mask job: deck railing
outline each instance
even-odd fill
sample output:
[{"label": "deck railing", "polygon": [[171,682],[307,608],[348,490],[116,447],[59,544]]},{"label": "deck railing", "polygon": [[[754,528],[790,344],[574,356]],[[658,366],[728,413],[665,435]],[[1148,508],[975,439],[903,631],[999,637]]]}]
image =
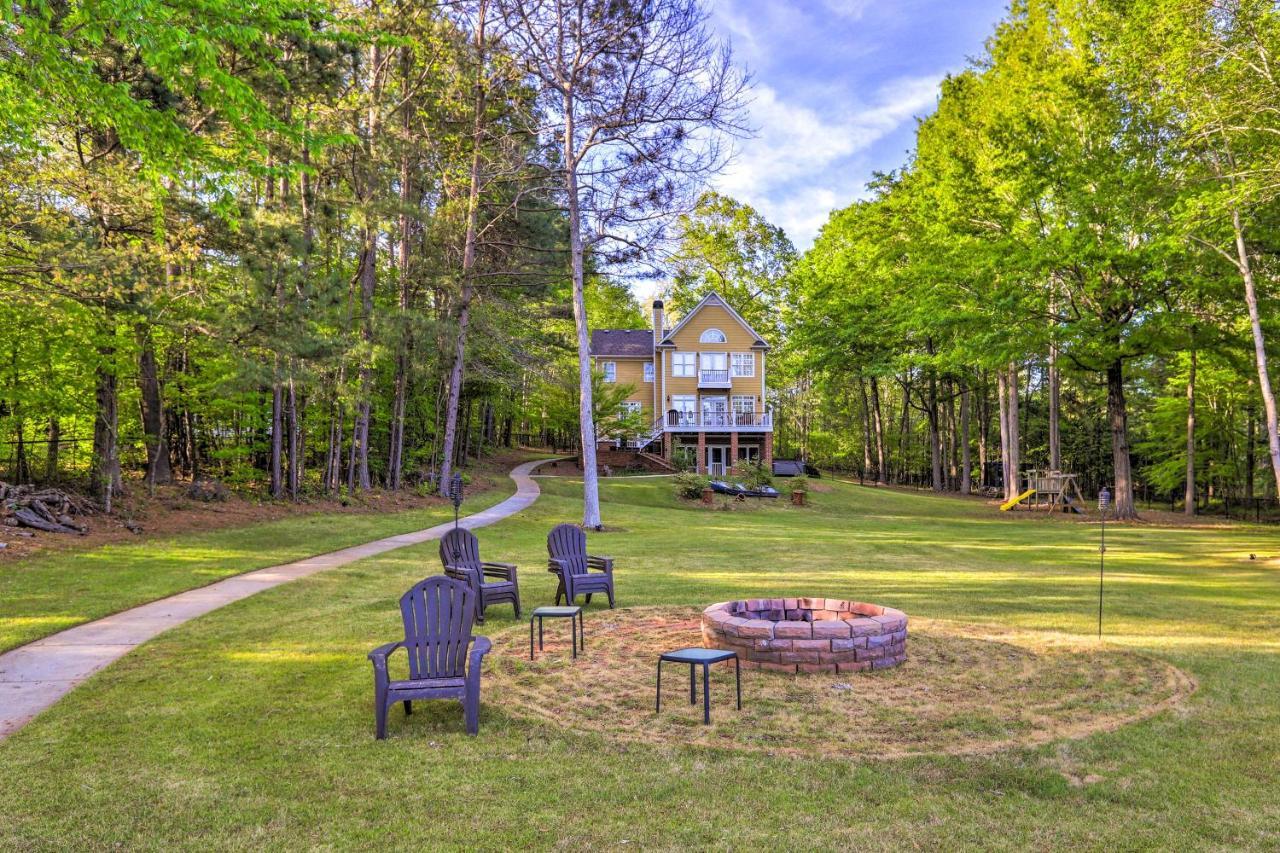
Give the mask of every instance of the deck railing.
[{"label": "deck railing", "polygon": [[673,410],[668,410],[666,422],[666,431],[694,430],[757,431],[772,431],[772,414],[768,411],[760,413],[752,412],[704,411],[705,412]]}]

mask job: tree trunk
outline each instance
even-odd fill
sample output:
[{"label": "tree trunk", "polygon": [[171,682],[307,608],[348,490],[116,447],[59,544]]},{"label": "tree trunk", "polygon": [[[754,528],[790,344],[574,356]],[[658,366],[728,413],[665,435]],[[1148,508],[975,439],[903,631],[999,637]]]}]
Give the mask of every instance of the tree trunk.
[{"label": "tree trunk", "polygon": [[960,391],[960,433],[959,437],[961,456],[961,476],[960,489],[961,493],[967,495],[972,492],[972,463],[970,441],[971,391],[967,385]]},{"label": "tree trunk", "polygon": [[1058,366],[1058,352],[1056,322],[1056,308],[1057,282],[1056,276],[1051,282],[1050,313],[1055,315],[1051,322],[1048,362],[1048,375],[1049,415],[1048,443],[1049,467],[1052,471],[1061,471],[1060,426],[1060,372]]},{"label": "tree trunk", "polygon": [[448,382],[448,396],[446,404],[441,472],[438,486],[441,495],[446,495],[457,436],[457,420],[465,367],[465,356],[473,292],[472,271],[475,262],[481,175],[481,155],[484,138],[484,118],[486,95],[484,83],[485,65],[485,31],[487,2],[481,0],[477,8],[477,20],[474,43],[477,51],[477,68],[473,94],[472,151],[470,166],[467,212],[462,260],[462,285],[457,314],[457,329]]},{"label": "tree trunk", "polygon": [[271,427],[269,471],[269,490],[272,498],[279,501],[284,495],[283,479],[283,423],[284,419],[282,386],[277,378],[272,384]]},{"label": "tree trunk", "polygon": [[566,92],[564,99],[565,130],[564,139],[564,150],[573,292],[573,309],[577,342],[579,377],[579,428],[583,466],[583,528],[599,530],[603,527],[599,498],[596,446],[596,430],[593,417],[592,370],[589,339],[589,324],[585,306],[584,285],[584,254],[575,144],[574,103],[571,93]]},{"label": "tree trunk", "polygon": [[879,390],[877,378],[873,375],[870,379],[870,385],[872,409],[872,423],[875,437],[876,457],[876,479],[877,485],[885,485],[887,481],[887,470],[886,449]]},{"label": "tree trunk", "polygon": [[1184,513],[1189,516],[1196,515],[1195,496],[1196,489],[1195,440],[1196,412],[1195,389],[1197,358],[1196,350],[1192,349],[1190,353],[1190,365],[1186,392],[1188,409],[1186,429],[1186,470],[1184,500]]},{"label": "tree trunk", "polygon": [[147,454],[147,481],[150,486],[172,482],[172,475],[161,384],[153,342],[150,335],[144,328],[139,328],[140,345],[138,386],[140,393],[140,407]]},{"label": "tree trunk", "polygon": [[1004,500],[1010,500],[1013,496],[1010,472],[1009,431],[1008,393],[1007,384],[1008,377],[1003,367],[997,371],[997,392],[999,412],[999,430],[1001,450],[1001,465],[1003,496]]},{"label": "tree trunk", "polygon": [[[936,492],[944,491],[941,437],[940,432],[938,394],[936,377],[930,369],[926,390],[926,413],[927,417],[930,458],[931,488]],[[928,348],[932,351],[932,345]]]},{"label": "tree trunk", "polygon": [[861,415],[863,459],[862,478],[865,479],[871,476],[872,468],[871,445],[871,434],[869,403],[865,379],[859,375],[858,383],[861,399]]},{"label": "tree trunk", "polygon": [[58,476],[60,441],[61,428],[59,418],[54,415],[49,417],[47,428],[47,447],[45,463],[44,480],[46,484],[55,482]]},{"label": "tree trunk", "polygon": [[1016,364],[1011,364],[1008,369],[1008,376],[1007,385],[1009,396],[1008,408],[1009,416],[1009,458],[1012,492],[1009,497],[1013,497],[1021,492],[1020,469],[1021,464],[1020,449],[1020,426],[1019,369]]},{"label": "tree trunk", "polygon": [[90,473],[93,492],[101,499],[106,512],[110,514],[113,497],[122,492],[122,482],[118,451],[118,395],[116,365],[116,351],[113,343],[100,343],[97,348],[98,362],[95,368],[95,394],[96,412],[94,426],[91,469]]},{"label": "tree trunk", "polygon": [[1112,447],[1114,482],[1114,516],[1118,519],[1136,518],[1134,502],[1129,443],[1127,432],[1127,408],[1124,385],[1123,364],[1118,358],[1107,368],[1107,384],[1108,392],[1107,403],[1108,417],[1112,438]]},{"label": "tree trunk", "polygon": [[1250,406],[1247,410],[1247,423],[1245,480],[1246,498],[1251,504],[1255,497],[1256,440],[1256,417],[1255,410]]},{"label": "tree trunk", "polygon": [[989,451],[988,446],[990,434],[991,418],[989,391],[989,379],[984,369],[980,374],[978,405],[978,442],[979,486],[982,490],[988,487],[988,471]]},{"label": "tree trunk", "polygon": [[1260,391],[1263,399],[1269,453],[1278,496],[1280,494],[1280,430],[1274,393],[1270,382],[1264,334],[1261,324],[1257,293],[1251,262],[1247,250],[1239,211],[1233,205],[1232,218],[1239,271],[1243,280],[1254,346],[1254,351]]}]

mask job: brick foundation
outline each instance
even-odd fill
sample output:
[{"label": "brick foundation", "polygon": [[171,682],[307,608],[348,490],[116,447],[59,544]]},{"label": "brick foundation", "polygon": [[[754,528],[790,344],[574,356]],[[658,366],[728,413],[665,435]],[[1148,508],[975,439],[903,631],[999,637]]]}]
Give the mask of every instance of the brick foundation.
[{"label": "brick foundation", "polygon": [[736,651],[745,667],[790,672],[850,672],[896,666],[906,659],[907,617],[902,611],[873,604],[825,598],[778,598],[723,602],[708,607],[701,616],[704,647]]}]

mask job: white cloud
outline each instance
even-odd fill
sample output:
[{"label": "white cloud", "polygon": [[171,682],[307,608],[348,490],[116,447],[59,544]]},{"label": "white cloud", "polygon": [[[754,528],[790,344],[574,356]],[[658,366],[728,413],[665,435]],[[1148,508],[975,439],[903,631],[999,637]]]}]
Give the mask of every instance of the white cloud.
[{"label": "white cloud", "polygon": [[831,92],[822,113],[767,86],[758,86],[750,110],[752,124],[759,130],[756,137],[742,143],[738,157],[715,182],[718,190],[755,206],[771,221],[783,228],[802,250],[810,242],[832,208],[844,206],[863,194],[868,172],[856,161],[875,143],[933,107],[941,75],[900,78],[882,86],[868,105],[832,103],[840,94]]}]

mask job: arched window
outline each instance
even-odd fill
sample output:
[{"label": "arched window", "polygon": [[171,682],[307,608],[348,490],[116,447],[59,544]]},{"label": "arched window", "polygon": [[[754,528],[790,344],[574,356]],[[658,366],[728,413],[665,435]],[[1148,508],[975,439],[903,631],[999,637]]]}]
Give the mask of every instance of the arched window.
[{"label": "arched window", "polygon": [[700,343],[706,343],[721,344],[725,343],[727,339],[723,332],[715,328],[709,328],[702,333],[700,337]]}]

